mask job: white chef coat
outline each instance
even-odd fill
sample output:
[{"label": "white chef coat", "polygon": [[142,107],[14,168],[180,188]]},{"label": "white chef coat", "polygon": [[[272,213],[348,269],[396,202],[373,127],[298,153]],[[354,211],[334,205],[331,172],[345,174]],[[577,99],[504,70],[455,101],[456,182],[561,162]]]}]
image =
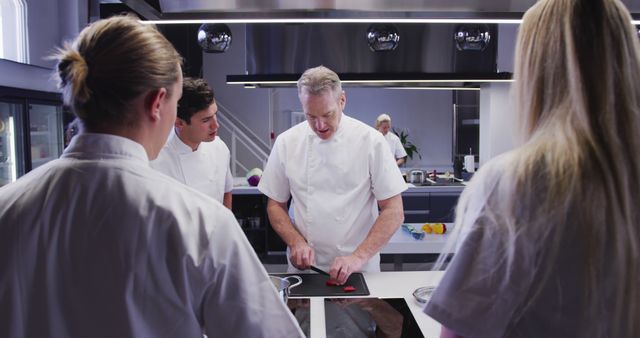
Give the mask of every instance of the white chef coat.
[{"label": "white chef coat", "polygon": [[384,136],[388,143],[390,148],[391,152],[395,159],[399,159],[407,156],[407,154],[398,136],[390,131],[385,135]]},{"label": "white chef coat", "polygon": [[270,282],[267,275],[230,211],[206,195],[180,184],[149,167],[146,152],[141,145],[129,139],[113,135],[85,133],[75,136],[61,157],[32,171],[15,182],[0,188],[0,321],[0,337],[202,337],[203,331],[210,337],[301,337],[302,333]]},{"label": "white chef coat", "polygon": [[[314,250],[317,265],[327,270],[336,256],[350,255],[362,243],[378,216],[377,200],[388,199],[403,192],[407,187],[382,135],[372,127],[343,114],[336,133],[329,140],[322,140],[313,132],[306,121],[299,124],[282,133],[276,140],[259,184],[258,189],[269,197],[279,202],[287,202],[291,195],[293,199],[295,226]],[[363,267],[363,271],[380,271],[378,253]],[[295,270],[289,261],[290,272]]]},{"label": "white chef coat", "polygon": [[201,142],[196,151],[181,141],[173,130],[156,160],[150,162],[151,167],[169,176],[212,197],[222,203],[224,194],[233,190],[233,177],[230,170],[230,151],[224,142],[218,136],[212,142]]}]

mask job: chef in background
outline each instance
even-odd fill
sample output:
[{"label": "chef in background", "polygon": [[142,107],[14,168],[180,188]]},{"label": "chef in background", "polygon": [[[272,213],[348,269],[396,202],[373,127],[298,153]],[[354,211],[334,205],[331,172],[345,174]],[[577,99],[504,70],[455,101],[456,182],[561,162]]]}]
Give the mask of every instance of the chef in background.
[{"label": "chef in background", "polygon": [[157,159],[150,163],[153,168],[168,175],[181,182],[214,198],[231,210],[232,204],[233,177],[230,170],[230,152],[227,146],[217,135],[219,124],[217,118],[218,107],[215,100],[214,92],[204,79],[185,78],[183,85],[183,94],[178,104],[177,116],[173,130]]},{"label": "chef in background", "polygon": [[378,131],[382,133],[389,145],[392,155],[395,159],[398,166],[400,166],[405,163],[407,154],[399,138],[395,133],[391,132],[391,119],[389,115],[383,113],[378,116],[375,122],[375,127]]},{"label": "chef in background", "polygon": [[[269,197],[267,209],[271,225],[288,246],[289,271],[306,270],[312,265],[328,270],[332,278],[340,284],[344,283],[351,273],[359,271],[380,271],[379,252],[402,223],[404,218],[401,194],[407,187],[382,135],[370,126],[343,114],[346,98],[338,75],[327,67],[320,66],[306,70],[298,81],[298,95],[307,120],[287,130],[276,139],[258,188]],[[287,202],[291,196],[293,201],[295,225],[287,214]]]},{"label": "chef in background", "polygon": [[58,52],[56,70],[65,103],[81,121],[83,126],[59,159],[48,162],[0,189],[0,337],[24,338],[29,337],[200,337],[204,334],[220,337],[302,337],[303,333],[282,301],[231,212],[213,199],[150,168],[148,160],[156,158],[175,122],[177,102],[182,93],[181,56],[153,26],[140,23],[136,17],[128,16],[99,20],[84,28],[74,42]]}]

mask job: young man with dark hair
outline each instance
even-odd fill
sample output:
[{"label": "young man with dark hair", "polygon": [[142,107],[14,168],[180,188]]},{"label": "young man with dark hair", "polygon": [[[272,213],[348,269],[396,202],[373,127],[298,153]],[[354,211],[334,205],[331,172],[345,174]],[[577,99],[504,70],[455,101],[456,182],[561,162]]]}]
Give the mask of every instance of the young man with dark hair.
[{"label": "young man with dark hair", "polygon": [[174,130],[156,160],[151,162],[153,168],[166,174],[185,184],[194,188],[212,197],[231,209],[231,192],[233,185],[233,179],[230,169],[230,152],[227,146],[217,135],[218,128],[217,113],[218,109],[215,99],[214,93],[205,80],[201,79],[185,78],[183,84],[183,95],[179,101]]}]

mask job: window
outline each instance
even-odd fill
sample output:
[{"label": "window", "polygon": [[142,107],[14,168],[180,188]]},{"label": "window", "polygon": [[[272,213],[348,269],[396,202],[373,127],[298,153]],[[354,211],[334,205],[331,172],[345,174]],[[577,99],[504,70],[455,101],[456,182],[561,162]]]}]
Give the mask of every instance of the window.
[{"label": "window", "polygon": [[27,26],[27,7],[26,0],[0,0],[0,57],[6,59],[24,63],[29,63]]},{"label": "window", "polygon": [[3,24],[2,17],[2,6],[0,6],[0,58],[4,58],[3,34],[3,27],[2,22]]}]

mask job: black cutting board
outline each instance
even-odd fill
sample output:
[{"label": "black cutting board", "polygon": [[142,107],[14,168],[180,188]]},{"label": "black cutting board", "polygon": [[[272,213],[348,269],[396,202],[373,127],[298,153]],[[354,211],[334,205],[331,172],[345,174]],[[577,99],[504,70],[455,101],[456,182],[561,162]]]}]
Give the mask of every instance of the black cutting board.
[{"label": "black cutting board", "polygon": [[[272,274],[281,277],[291,276],[294,275],[302,277],[302,284],[290,289],[290,297],[305,297],[316,296],[320,297],[349,296],[366,296],[370,295],[366,282],[362,273],[355,273],[351,274],[346,283],[341,286],[329,286],[325,284],[330,277],[321,274],[313,273],[294,273],[290,274]],[[356,290],[352,292],[344,292],[342,287],[350,285],[356,288]],[[290,282],[295,283],[295,279],[289,279]]]}]

